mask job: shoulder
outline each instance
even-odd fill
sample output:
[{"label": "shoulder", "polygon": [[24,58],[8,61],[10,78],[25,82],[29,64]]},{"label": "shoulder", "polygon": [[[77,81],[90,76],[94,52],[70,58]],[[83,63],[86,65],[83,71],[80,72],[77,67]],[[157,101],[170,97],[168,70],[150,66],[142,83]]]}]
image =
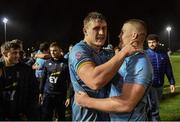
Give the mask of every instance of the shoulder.
[{"label": "shoulder", "polygon": [[129,68],[130,67],[134,67],[138,69],[142,69],[141,68],[143,69],[148,68],[148,70],[151,66],[150,60],[149,60],[148,56],[144,53],[138,53],[136,54],[131,56],[126,59],[128,63]]},{"label": "shoulder", "polygon": [[149,51],[149,49],[147,49],[146,48],[145,53],[148,53]]},{"label": "shoulder", "polygon": [[93,57],[92,56],[93,49],[86,44],[86,43],[82,41],[78,43],[74,46],[73,47],[71,51],[70,52],[69,57],[69,61],[71,61],[75,59],[77,59],[79,62],[81,59]]},{"label": "shoulder", "polygon": [[156,53],[154,51],[148,48],[149,49],[147,49],[143,52],[149,55],[150,54]]},{"label": "shoulder", "polygon": [[128,82],[142,84],[143,84],[146,88],[151,81],[152,79],[152,66],[149,60],[145,54],[146,53],[140,53],[135,55],[134,55],[130,57],[129,58],[126,69],[125,69],[127,73],[125,79],[126,82]]},{"label": "shoulder", "polygon": [[21,69],[19,70],[25,73],[33,71],[32,70],[32,68],[28,65],[23,62],[19,62],[21,63],[16,64],[16,68],[19,69]]},{"label": "shoulder", "polygon": [[158,53],[162,55],[167,55],[167,52],[163,50],[158,50]]},{"label": "shoulder", "polygon": [[52,58],[45,60],[45,64],[46,63],[52,62]]},{"label": "shoulder", "polygon": [[132,62],[139,60],[146,60],[147,58],[147,56],[145,52],[141,52],[137,53],[133,55],[128,57],[130,61],[134,61]]},{"label": "shoulder", "polygon": [[88,46],[85,42],[81,41],[74,46],[73,47],[71,51],[71,53],[79,51],[83,52],[81,51],[87,51],[88,50]]},{"label": "shoulder", "polygon": [[46,60],[45,59],[44,66],[47,67],[53,64],[55,62],[51,59],[53,58],[51,58]]}]

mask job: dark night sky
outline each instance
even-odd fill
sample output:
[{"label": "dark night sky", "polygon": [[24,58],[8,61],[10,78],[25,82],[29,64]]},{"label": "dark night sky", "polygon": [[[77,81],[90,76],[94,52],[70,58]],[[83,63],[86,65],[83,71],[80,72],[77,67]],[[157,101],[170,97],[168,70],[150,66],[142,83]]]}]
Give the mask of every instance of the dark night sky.
[{"label": "dark night sky", "polygon": [[[148,27],[149,33],[155,33],[160,35],[163,41],[163,43],[167,43],[167,32],[165,29],[168,24],[172,26],[171,41],[172,45],[174,49],[180,49],[180,36],[178,32],[180,32],[180,2],[177,0],[153,0],[135,1],[107,0],[58,0],[0,0],[0,18],[6,16],[9,20],[7,24],[7,40],[11,40],[15,38],[20,39],[24,41],[25,47],[33,45],[38,45],[38,42],[43,41],[50,41],[55,40],[60,42],[65,50],[69,44],[74,43],[78,41],[83,38],[82,31],[82,23],[83,19],[88,12],[93,11],[98,11],[102,13],[106,16],[109,26],[109,40],[113,45],[117,44],[117,36],[124,21],[131,18],[138,18],[142,19],[147,23]],[[4,40],[4,26],[1,21],[0,28],[0,42],[2,43]]]}]

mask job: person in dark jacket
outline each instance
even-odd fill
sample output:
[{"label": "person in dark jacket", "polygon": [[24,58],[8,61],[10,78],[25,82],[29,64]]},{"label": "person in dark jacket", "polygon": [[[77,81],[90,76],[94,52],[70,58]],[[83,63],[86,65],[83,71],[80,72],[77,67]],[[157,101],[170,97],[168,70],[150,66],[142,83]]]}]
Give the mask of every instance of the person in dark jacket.
[{"label": "person in dark jacket", "polygon": [[62,50],[57,42],[53,42],[50,46],[50,53],[52,58],[46,61],[44,67],[45,65],[45,73],[42,84],[40,85],[41,90],[40,91],[39,99],[42,104],[42,120],[49,120],[49,121],[53,119],[53,115],[54,109],[58,116],[58,120],[65,120],[65,107],[68,106],[69,102],[69,98],[67,104],[66,100],[68,84],[70,82],[69,73],[68,67],[67,60],[63,58],[63,55],[61,54]]},{"label": "person in dark jacket", "polygon": [[146,51],[146,53],[148,56],[150,60],[153,67],[154,72],[154,76],[152,84],[152,87],[150,91],[150,100],[152,105],[150,114],[151,112],[150,120],[155,121],[160,121],[159,108],[160,99],[162,95],[164,82],[164,76],[166,75],[168,79],[170,86],[170,92],[173,93],[175,92],[175,82],[173,74],[173,72],[171,64],[169,57],[165,51],[159,48],[159,43],[160,39],[159,39],[158,35],[154,34],[149,34],[147,38],[148,48]]},{"label": "person in dark jacket", "polygon": [[20,52],[21,50],[20,45],[14,42],[6,42],[1,46],[1,50],[3,57],[4,61],[0,63],[0,114],[0,120],[6,121],[23,120],[38,120],[37,111],[36,107],[38,102],[38,88],[36,79],[31,68],[25,64],[20,62]]}]

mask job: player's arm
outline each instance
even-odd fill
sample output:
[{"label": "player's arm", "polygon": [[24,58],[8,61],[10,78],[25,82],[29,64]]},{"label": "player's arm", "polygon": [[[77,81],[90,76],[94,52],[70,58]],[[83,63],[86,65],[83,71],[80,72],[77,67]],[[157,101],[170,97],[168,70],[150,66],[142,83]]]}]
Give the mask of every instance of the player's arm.
[{"label": "player's arm", "polygon": [[77,103],[78,104],[83,107],[85,107],[102,111],[107,112],[126,112],[131,112],[142,98],[145,92],[145,87],[143,85],[137,84],[132,84],[128,83],[130,84],[125,84],[123,85],[122,94],[121,96],[117,96],[113,97],[100,99],[101,98],[93,98],[89,97],[86,93],[82,92],[76,93],[75,95],[75,99]]},{"label": "player's arm", "polygon": [[103,64],[98,66],[97,67],[95,63],[88,61],[90,62],[84,62],[80,64],[77,70],[77,73],[81,80],[89,87],[94,90],[97,90],[101,88],[109,82],[117,72],[123,62],[125,57],[130,55],[135,52],[139,51],[139,49],[137,49],[133,46],[131,44],[133,43],[131,42],[118,53],[110,59],[110,60]]},{"label": "player's arm", "polygon": [[51,55],[47,53],[37,53],[36,55],[35,53],[35,58],[40,58],[47,59],[51,58]]}]

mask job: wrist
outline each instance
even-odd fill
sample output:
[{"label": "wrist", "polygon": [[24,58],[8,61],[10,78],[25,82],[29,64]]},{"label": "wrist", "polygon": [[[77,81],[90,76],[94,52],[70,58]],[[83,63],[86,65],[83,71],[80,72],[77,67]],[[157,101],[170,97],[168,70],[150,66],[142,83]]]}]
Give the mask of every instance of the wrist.
[{"label": "wrist", "polygon": [[127,56],[129,52],[127,51],[127,47],[123,47],[119,52],[123,55]]},{"label": "wrist", "polygon": [[126,51],[122,50],[118,53],[118,56],[119,60],[122,60],[122,58],[125,58],[128,54]]},{"label": "wrist", "polygon": [[91,104],[93,107],[93,100],[92,99],[94,98],[88,97],[84,105],[86,106],[84,107],[91,108]]}]

